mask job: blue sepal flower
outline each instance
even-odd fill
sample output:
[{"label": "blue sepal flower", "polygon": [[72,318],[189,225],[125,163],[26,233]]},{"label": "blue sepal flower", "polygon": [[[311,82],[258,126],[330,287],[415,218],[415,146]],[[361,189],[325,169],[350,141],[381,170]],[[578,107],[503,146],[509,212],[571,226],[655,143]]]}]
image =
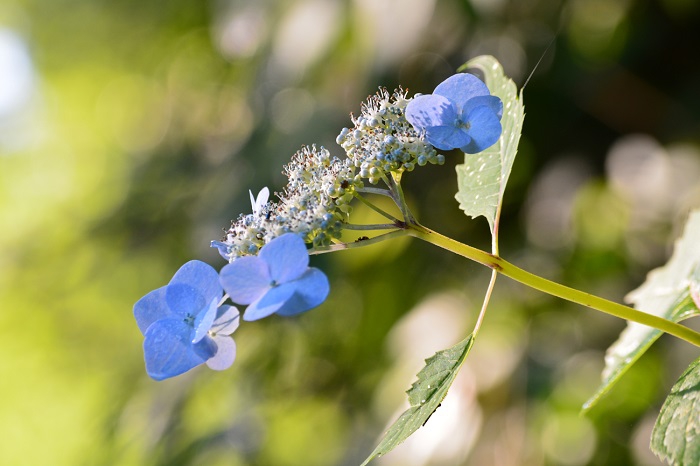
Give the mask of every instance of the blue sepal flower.
[{"label": "blue sepal flower", "polygon": [[441,83],[431,95],[421,95],[414,98],[406,107],[406,118],[416,129],[424,134],[425,140],[438,149],[445,150],[459,148],[466,153],[478,153],[496,143],[501,135],[502,129],[500,121],[502,116],[503,104],[499,98],[491,95],[487,86],[475,76],[470,74],[456,74]]},{"label": "blue sepal flower", "polygon": [[211,266],[199,261],[190,261],[182,266],[167,285],[149,293],[138,301],[134,306],[134,315],[138,326],[144,337],[144,351],[147,374],[157,381],[179,375],[193,368],[205,363],[213,369],[220,370],[228,368],[234,362],[236,350],[234,341],[230,336],[238,326],[239,314],[235,307],[227,305],[219,306],[223,293],[217,273]]},{"label": "blue sepal flower", "polygon": [[309,256],[303,240],[297,234],[287,233],[273,240],[262,248],[258,256],[244,256],[227,265],[221,270],[220,279],[223,287],[234,302],[249,305],[244,314],[244,320],[251,321],[263,318],[274,313],[286,316],[298,314],[320,305],[327,298],[330,288],[327,277],[318,269],[309,267]]},{"label": "blue sepal flower", "polygon": [[228,261],[230,257],[231,250],[231,246],[223,242],[215,240],[210,241],[210,247],[217,249],[219,253],[224,259]]}]

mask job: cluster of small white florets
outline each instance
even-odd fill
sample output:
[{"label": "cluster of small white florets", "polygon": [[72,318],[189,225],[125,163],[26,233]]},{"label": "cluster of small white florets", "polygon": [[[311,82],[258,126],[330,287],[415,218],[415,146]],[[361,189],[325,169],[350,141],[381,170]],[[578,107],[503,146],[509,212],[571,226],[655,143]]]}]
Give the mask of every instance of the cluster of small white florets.
[{"label": "cluster of small white florets", "polygon": [[345,150],[355,167],[359,168],[359,175],[363,178],[367,178],[371,184],[375,184],[390,172],[400,173],[413,170],[416,165],[424,166],[428,163],[442,165],[445,160],[444,155],[437,153],[433,146],[422,140],[419,133],[405,118],[405,109],[410,99],[406,99],[406,92],[399,88],[390,95],[386,89],[381,89],[378,93],[372,96],[362,105],[361,114],[358,118],[352,117],[354,129],[343,128],[336,141]]},{"label": "cluster of small white florets", "polygon": [[363,187],[362,179],[355,174],[355,167],[349,159],[342,161],[335,157],[331,157],[327,149],[312,147],[304,147],[295,154],[289,164],[285,166],[283,173],[290,179],[283,192],[277,194],[279,202],[267,202],[257,207],[253,204],[253,214],[241,214],[237,220],[233,222],[223,242],[213,242],[224,257],[231,261],[240,256],[257,254],[260,248],[275,238],[289,232],[297,233],[308,243],[318,246],[325,246],[331,244],[333,238],[339,238],[342,230],[343,224],[347,223],[355,190]]},{"label": "cluster of small white florets", "polygon": [[326,246],[339,237],[352,209],[350,205],[356,191],[363,188],[363,178],[374,184],[391,172],[400,174],[405,171],[412,171],[416,165],[443,164],[445,159],[429,144],[423,141],[420,134],[405,118],[405,109],[409,101],[401,88],[390,95],[384,88],[363,103],[359,118],[352,117],[353,129],[344,128],[337,139],[349,158],[341,160],[333,156],[323,147],[302,147],[283,170],[289,181],[282,193],[277,193],[278,201],[267,201],[268,190],[264,190],[265,195],[253,201],[253,213],[240,215],[229,228],[223,241],[211,242],[227,260],[232,261],[241,256],[257,254],[260,249],[275,238],[289,232],[295,233],[314,246]]}]

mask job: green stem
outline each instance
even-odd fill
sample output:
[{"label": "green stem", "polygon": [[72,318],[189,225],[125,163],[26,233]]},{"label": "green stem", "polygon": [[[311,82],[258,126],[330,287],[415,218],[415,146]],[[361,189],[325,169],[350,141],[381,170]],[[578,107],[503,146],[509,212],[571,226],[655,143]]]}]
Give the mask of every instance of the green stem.
[{"label": "green stem", "polygon": [[376,212],[388,219],[394,222],[398,222],[399,220],[390,214],[386,212],[372,203],[366,199],[355,190],[354,196],[364,204]]},{"label": "green stem", "polygon": [[493,291],[495,284],[496,279],[498,275],[496,270],[492,269],[491,277],[489,283],[477,320],[472,334],[475,339],[480,329],[484,319],[488,305],[490,301]]},{"label": "green stem", "polygon": [[398,229],[393,231],[386,233],[367,239],[360,240],[350,243],[340,243],[327,246],[320,246],[312,248],[308,251],[310,255],[314,255],[331,252],[349,249],[353,249],[367,246],[391,239],[409,235],[410,234],[409,230],[403,229]]},{"label": "green stem", "polygon": [[530,287],[560,298],[624,319],[655,328],[687,341],[700,347],[700,334],[689,328],[658,316],[646,313],[612,301],[562,285],[526,271],[497,256],[451,239],[418,224],[406,225],[408,234],[443,248],[454,253],[475,261],[492,269],[503,275],[520,282]]},{"label": "green stem", "polygon": [[[380,172],[380,177],[385,184],[386,185],[391,189],[392,185],[391,181],[390,183],[390,178],[386,176],[386,174],[382,172],[381,174]],[[394,197],[392,194],[392,198]],[[393,176],[393,171],[392,174]]]},{"label": "green stem", "polygon": [[389,224],[353,224],[343,223],[343,229],[352,230],[392,230],[397,228],[397,225],[395,223]]},{"label": "green stem", "polygon": [[418,224],[408,208],[403,191],[401,185],[401,173],[391,172],[391,184],[388,184],[391,190],[395,195],[398,199],[395,198],[395,201],[400,209],[404,218],[405,222],[408,224]]},{"label": "green stem", "polygon": [[355,192],[363,193],[374,194],[380,195],[392,198],[393,200],[393,196],[392,194],[389,190],[381,188],[365,187],[364,188],[360,188],[355,190]]}]

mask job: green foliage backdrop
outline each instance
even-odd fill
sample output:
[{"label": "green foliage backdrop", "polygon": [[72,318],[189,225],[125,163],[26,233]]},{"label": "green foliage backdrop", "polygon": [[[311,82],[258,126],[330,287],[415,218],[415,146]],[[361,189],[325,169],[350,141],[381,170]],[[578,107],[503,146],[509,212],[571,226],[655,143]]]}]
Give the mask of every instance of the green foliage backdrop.
[{"label": "green foliage backdrop", "polygon": [[[643,281],[647,270],[664,263],[689,209],[700,204],[700,89],[698,2],[679,0],[378,1],[358,0],[253,1],[7,0],[0,5],[0,375],[0,465],[354,465],[365,459],[389,420],[403,412],[404,393],[427,357],[464,339],[476,316],[489,271],[408,238],[389,245],[313,258],[331,277],[332,294],[325,305],[296,319],[273,319],[240,328],[238,361],[225,373],[202,370],[159,384],[147,378],[131,307],[140,296],[165,283],[182,262],[197,257],[219,267],[221,259],[207,246],[238,213],[249,210],[248,189],[281,188],[281,167],[302,144],[319,143],[340,154],[333,140],[363,99],[381,86],[426,93],[474,55],[493,54],[520,87],[552,38],[554,43],[524,91],[528,114],[506,196],[499,230],[502,256],[541,275],[620,301]],[[624,465],[660,463],[647,451],[653,422],[667,392],[697,354],[689,345],[663,337],[584,418],[578,410],[599,385],[604,352],[625,324],[529,290],[501,278],[485,324],[448,398],[413,439],[376,464]],[[461,155],[456,153],[443,165],[405,176],[404,190],[422,223],[480,248],[489,249],[489,227],[484,219],[467,220],[454,198]]]}]

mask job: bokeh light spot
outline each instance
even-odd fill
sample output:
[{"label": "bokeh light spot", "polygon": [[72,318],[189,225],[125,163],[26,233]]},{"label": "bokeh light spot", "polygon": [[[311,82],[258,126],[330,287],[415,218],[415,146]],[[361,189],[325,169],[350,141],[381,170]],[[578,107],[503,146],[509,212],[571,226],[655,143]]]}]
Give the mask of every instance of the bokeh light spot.
[{"label": "bokeh light spot", "polygon": [[35,80],[33,66],[26,43],[17,35],[9,30],[0,28],[0,119],[20,110],[29,100],[32,94]]}]

